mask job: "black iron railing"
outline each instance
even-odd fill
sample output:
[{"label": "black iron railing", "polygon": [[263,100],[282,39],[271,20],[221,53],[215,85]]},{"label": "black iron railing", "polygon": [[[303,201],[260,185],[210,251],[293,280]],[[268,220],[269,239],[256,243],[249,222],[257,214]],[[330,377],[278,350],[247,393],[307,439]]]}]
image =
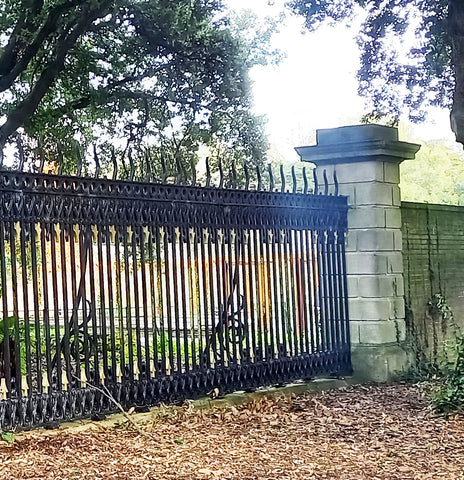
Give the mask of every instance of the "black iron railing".
[{"label": "black iron railing", "polygon": [[148,405],[201,395],[214,388],[226,391],[278,383],[320,374],[351,371],[350,360],[344,245],[347,225],[347,198],[338,196],[154,184],[0,171],[0,341],[0,429],[23,428],[114,410],[114,404],[102,389],[122,405]]}]

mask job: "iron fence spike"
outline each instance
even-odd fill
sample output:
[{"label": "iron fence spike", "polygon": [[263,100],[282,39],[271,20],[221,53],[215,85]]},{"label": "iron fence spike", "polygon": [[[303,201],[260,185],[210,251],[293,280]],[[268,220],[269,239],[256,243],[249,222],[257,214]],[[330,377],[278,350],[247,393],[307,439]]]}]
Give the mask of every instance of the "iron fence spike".
[{"label": "iron fence spike", "polygon": [[209,157],[206,157],[206,162],[205,160],[206,168],[206,187],[210,187],[211,181],[211,174],[209,161]]},{"label": "iron fence spike", "polygon": [[302,171],[303,175],[303,180],[304,184],[303,193],[306,194],[308,193],[308,180],[306,171],[306,167],[303,167]]},{"label": "iron fence spike", "polygon": [[223,188],[224,180],[222,162],[220,158],[218,160],[219,179],[219,183],[218,187],[221,188]]},{"label": "iron fence spike", "polygon": [[325,168],[323,172],[324,186],[324,195],[328,195],[329,185],[328,181],[327,172]]},{"label": "iron fence spike", "polygon": [[235,166],[235,161],[236,160],[232,159],[231,166],[231,185],[233,189],[236,189],[237,187],[237,178]]},{"label": "iron fence spike", "polygon": [[129,147],[127,152],[128,156],[130,169],[129,172],[129,178],[131,182],[134,180],[135,174],[135,165],[132,154],[132,149]]},{"label": "iron fence spike", "polygon": [[283,193],[285,192],[286,182],[284,170],[284,168],[282,164],[280,166],[281,185],[281,193]]},{"label": "iron fence spike", "polygon": [[163,153],[161,153],[160,157],[162,172],[161,182],[164,183],[168,182],[167,181],[167,171],[165,158]]},{"label": "iron fence spike", "polygon": [[335,185],[334,195],[337,196],[339,195],[339,184],[337,174],[335,170],[333,175],[334,179],[334,187]]},{"label": "iron fence spike", "polygon": [[95,162],[96,167],[95,170],[95,178],[97,178],[97,180],[100,176],[100,164],[95,143],[93,145],[93,154]]},{"label": "iron fence spike", "polygon": [[111,160],[113,164],[113,172],[112,179],[115,180],[117,179],[118,171],[118,166],[115,151],[115,149],[113,145],[111,148]]},{"label": "iron fence spike", "polygon": [[268,165],[269,184],[269,191],[274,191],[274,179],[272,169],[272,167],[270,163]]},{"label": "iron fence spike", "polygon": [[243,170],[244,170],[245,178],[245,190],[248,190],[249,188],[249,184],[250,180],[249,171],[246,163],[244,163]]},{"label": "iron fence spike", "polygon": [[295,166],[293,164],[291,168],[291,169],[293,185],[292,189],[292,193],[296,193],[297,189],[297,179],[295,170]]}]

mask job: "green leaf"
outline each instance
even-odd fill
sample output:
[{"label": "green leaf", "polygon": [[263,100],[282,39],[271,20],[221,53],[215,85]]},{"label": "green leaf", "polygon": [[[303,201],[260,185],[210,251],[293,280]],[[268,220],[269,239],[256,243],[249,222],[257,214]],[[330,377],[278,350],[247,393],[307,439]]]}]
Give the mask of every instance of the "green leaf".
[{"label": "green leaf", "polygon": [[11,432],[2,432],[0,436],[2,437],[0,438],[10,444],[13,444],[15,439],[14,436],[15,435]]}]

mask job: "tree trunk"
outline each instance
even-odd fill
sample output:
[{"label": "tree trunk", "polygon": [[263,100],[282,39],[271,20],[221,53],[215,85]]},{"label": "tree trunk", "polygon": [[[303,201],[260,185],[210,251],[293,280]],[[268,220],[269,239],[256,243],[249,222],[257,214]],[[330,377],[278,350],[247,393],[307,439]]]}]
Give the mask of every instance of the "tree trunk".
[{"label": "tree trunk", "polygon": [[451,127],[456,137],[456,141],[464,145],[464,4],[463,0],[449,0],[448,5],[448,28],[452,50],[452,62],[455,73],[455,89],[453,97],[453,103],[451,113]]}]

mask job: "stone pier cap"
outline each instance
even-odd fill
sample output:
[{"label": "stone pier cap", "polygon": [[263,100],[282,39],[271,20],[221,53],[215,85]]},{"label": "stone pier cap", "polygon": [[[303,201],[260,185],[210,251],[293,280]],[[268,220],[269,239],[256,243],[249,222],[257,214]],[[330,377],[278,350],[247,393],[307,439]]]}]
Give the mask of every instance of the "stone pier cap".
[{"label": "stone pier cap", "polygon": [[350,163],[369,160],[398,161],[413,159],[420,148],[420,145],[398,140],[398,128],[372,124],[339,127],[331,129],[321,129],[316,132],[317,145],[297,147],[295,149],[302,161],[312,162],[319,166],[340,163]]}]

